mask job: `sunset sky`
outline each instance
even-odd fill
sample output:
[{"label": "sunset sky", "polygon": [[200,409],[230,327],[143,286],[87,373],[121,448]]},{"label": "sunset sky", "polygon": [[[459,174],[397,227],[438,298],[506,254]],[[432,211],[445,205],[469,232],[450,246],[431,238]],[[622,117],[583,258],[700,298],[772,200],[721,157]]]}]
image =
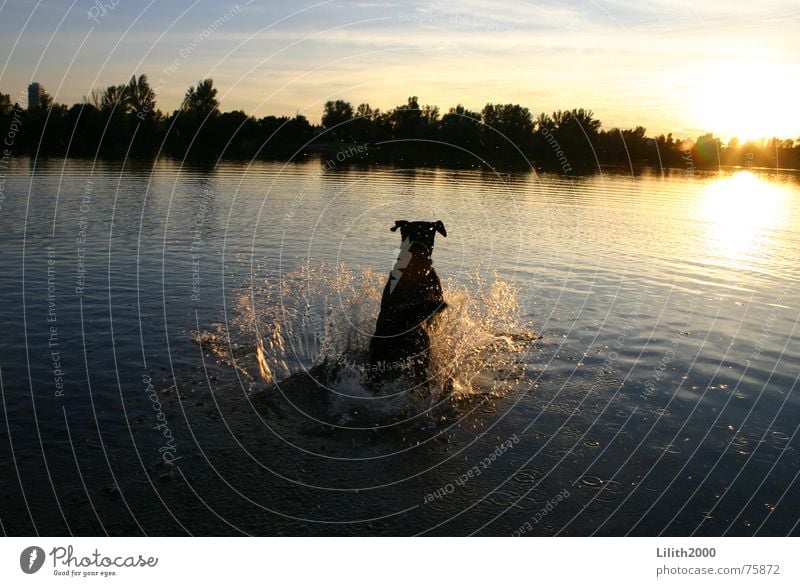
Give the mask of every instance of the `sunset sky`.
[{"label": "sunset sky", "polygon": [[0,0],[0,91],[26,105],[26,84],[35,79],[58,101],[72,105],[95,88],[125,81],[133,74],[147,73],[158,94],[158,107],[167,112],[177,107],[187,87],[208,76],[215,80],[223,110],[241,109],[256,115],[301,113],[318,122],[324,101],[340,98],[385,109],[405,102],[408,95],[418,95],[422,104],[437,104],[443,111],[458,103],[479,111],[487,101],[520,103],[535,113],[577,107],[591,108],[607,127],[644,125],[650,135],[666,132],[692,137],[709,130],[727,139],[734,135],[747,138],[765,135],[800,139],[800,16],[796,0],[735,1],[729,0],[496,1],[424,2],[345,1],[272,2],[257,0],[226,3],[203,0],[114,0],[38,1]]}]

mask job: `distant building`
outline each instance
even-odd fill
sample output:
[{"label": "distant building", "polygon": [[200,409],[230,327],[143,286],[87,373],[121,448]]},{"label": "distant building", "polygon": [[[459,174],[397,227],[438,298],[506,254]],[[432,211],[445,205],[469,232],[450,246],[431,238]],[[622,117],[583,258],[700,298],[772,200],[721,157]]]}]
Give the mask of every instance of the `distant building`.
[{"label": "distant building", "polygon": [[44,87],[40,84],[36,82],[32,82],[28,87],[28,110],[32,110],[36,108],[40,107],[41,100],[45,93]]}]

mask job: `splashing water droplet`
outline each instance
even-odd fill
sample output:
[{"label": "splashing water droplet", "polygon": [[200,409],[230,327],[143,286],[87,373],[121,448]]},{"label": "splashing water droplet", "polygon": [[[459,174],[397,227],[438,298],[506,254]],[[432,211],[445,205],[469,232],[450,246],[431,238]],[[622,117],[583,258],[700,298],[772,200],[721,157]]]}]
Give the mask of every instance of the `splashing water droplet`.
[{"label": "splashing water droplet", "polygon": [[584,486],[590,488],[598,488],[602,487],[603,481],[600,477],[592,475],[586,475],[581,477],[579,482]]},{"label": "splashing water droplet", "polygon": [[[412,402],[415,411],[428,409],[445,399],[455,400],[481,397],[504,389],[522,367],[518,356],[529,349],[536,338],[531,327],[520,319],[515,287],[495,276],[490,282],[479,274],[458,276],[458,280],[442,278],[444,297],[449,306],[427,326],[431,342],[429,380],[424,392],[415,392],[407,381],[400,380],[384,385],[378,393],[362,385],[372,335],[380,306],[386,276],[370,270],[354,270],[341,264],[337,266],[306,266],[275,279],[253,280],[253,288],[242,293],[235,303],[233,315],[224,332],[217,332],[216,339],[228,338],[240,348],[235,365],[262,388],[287,379],[297,373],[306,372],[313,376],[324,375],[318,382],[332,393],[334,412],[345,413],[357,407],[363,412],[376,411],[391,413],[407,409]],[[227,341],[216,349],[224,355],[228,347]],[[209,336],[204,331],[198,338]]]}]

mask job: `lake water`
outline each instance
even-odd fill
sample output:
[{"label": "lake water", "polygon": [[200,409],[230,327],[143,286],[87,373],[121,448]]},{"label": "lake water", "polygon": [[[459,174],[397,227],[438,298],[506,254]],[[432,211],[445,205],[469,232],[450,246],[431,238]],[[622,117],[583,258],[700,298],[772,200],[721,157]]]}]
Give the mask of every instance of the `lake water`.
[{"label": "lake water", "polygon": [[[228,162],[209,168],[172,161],[123,163],[16,159],[4,181],[0,213],[2,317],[0,452],[0,522],[6,534],[509,535],[797,535],[800,520],[798,376],[800,372],[800,184],[796,175],[767,172],[605,174],[578,178],[468,170],[324,166],[320,163]],[[398,388],[376,397],[359,386],[357,373],[378,309],[378,295],[396,257],[400,237],[389,230],[396,219],[443,220],[449,236],[437,238],[434,260],[450,306],[434,334],[435,384],[426,392]],[[324,392],[289,377],[326,357],[348,361]]]}]

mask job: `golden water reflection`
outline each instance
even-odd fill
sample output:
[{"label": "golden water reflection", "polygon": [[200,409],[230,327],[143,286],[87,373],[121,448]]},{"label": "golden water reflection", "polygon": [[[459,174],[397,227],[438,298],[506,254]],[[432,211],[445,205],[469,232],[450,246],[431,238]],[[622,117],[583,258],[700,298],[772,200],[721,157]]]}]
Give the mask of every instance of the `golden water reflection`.
[{"label": "golden water reflection", "polygon": [[710,182],[701,196],[700,217],[709,227],[707,238],[710,254],[740,262],[759,256],[763,258],[769,251],[775,231],[782,228],[788,211],[790,193],[786,188],[746,171],[742,171]]}]

